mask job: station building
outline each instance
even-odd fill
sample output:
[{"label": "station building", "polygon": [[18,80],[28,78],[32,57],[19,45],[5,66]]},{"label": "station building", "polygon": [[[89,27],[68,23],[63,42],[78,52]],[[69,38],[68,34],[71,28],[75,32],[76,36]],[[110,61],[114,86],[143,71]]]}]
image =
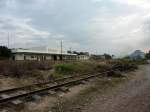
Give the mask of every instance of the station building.
[{"label": "station building", "polygon": [[27,49],[20,48],[16,49],[12,49],[11,52],[12,50],[12,55],[11,59],[14,60],[35,60],[40,61],[51,60],[55,60],[53,61],[58,60],[88,60],[89,58],[89,56],[85,55],[79,55],[70,53],[66,53],[68,52],[63,50],[52,48],[50,48],[46,46],[42,46],[44,47],[34,47]]}]

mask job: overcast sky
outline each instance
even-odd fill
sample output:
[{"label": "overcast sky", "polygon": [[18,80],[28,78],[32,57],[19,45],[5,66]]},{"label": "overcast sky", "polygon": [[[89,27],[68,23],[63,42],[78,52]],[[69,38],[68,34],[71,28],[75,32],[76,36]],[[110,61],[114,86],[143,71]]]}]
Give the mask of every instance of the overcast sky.
[{"label": "overcast sky", "polygon": [[94,53],[101,53],[99,54],[107,53],[111,53],[116,55],[127,54],[133,51],[133,50],[140,49],[145,51],[149,49],[150,45],[150,8],[150,0],[0,0],[0,45],[7,45],[7,38],[9,34],[10,40],[10,47],[24,47],[41,46],[48,45],[55,48],[59,46],[60,40],[63,40],[64,48],[67,49],[72,48],[72,50],[87,51]]}]

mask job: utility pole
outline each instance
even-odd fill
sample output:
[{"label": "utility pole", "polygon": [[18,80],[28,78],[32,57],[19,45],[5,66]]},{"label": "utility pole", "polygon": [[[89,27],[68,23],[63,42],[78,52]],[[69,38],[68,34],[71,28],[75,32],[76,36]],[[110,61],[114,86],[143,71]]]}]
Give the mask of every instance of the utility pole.
[{"label": "utility pole", "polygon": [[70,52],[72,52],[72,48],[70,46]]},{"label": "utility pole", "polygon": [[8,31],[8,34],[7,43],[9,49],[9,36],[10,36]]},{"label": "utility pole", "polygon": [[62,56],[63,50],[63,44],[61,39],[60,45],[61,49],[60,48],[61,52],[61,58],[60,56],[61,59],[59,60],[63,60],[63,54]]}]

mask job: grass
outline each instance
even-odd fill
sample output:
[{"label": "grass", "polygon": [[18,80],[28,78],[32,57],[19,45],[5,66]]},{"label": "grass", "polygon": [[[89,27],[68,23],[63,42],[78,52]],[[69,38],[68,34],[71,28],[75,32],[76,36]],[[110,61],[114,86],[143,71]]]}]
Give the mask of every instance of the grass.
[{"label": "grass", "polygon": [[64,74],[79,73],[83,73],[94,72],[92,73],[96,72],[105,71],[103,70],[109,69],[109,65],[105,63],[104,65],[104,63],[100,63],[92,61],[87,61],[83,62],[83,61],[81,62],[76,62],[65,64],[57,64],[54,66],[55,72]]},{"label": "grass", "polygon": [[147,61],[147,60],[144,59],[138,60],[124,59],[116,59],[118,60],[113,60],[112,63],[126,64],[132,64],[141,65],[149,63]]},{"label": "grass", "polygon": [[54,66],[55,71],[59,73],[72,73],[76,71],[76,66],[73,64],[58,64]]},{"label": "grass", "polygon": [[70,75],[79,74],[90,72],[95,72],[101,69],[101,68],[104,69],[100,63],[93,62],[88,61],[76,62],[64,62],[58,63],[44,62],[26,61],[0,61],[0,78],[1,84],[0,82],[1,87],[0,89],[2,89],[21,86],[27,85],[29,84],[42,82],[47,81],[53,79],[65,77],[66,75]]},{"label": "grass", "polygon": [[32,71],[35,70],[50,70],[52,67],[50,62],[42,61],[44,62],[40,61],[42,62],[36,61],[0,61],[0,75],[2,75],[12,77],[20,77],[20,78],[24,76],[31,75]]},{"label": "grass", "polygon": [[[44,62],[26,61],[0,61],[0,74],[2,78],[3,76],[2,80],[4,80],[2,85],[6,85],[6,88],[11,87],[12,87],[12,84],[17,86],[18,85],[20,86],[27,85],[28,80],[30,80],[30,83],[28,84],[43,82],[53,79],[55,79],[73,75],[78,74],[93,73],[105,71],[110,68],[110,65],[105,62],[86,61],[70,62],[53,63],[53,64],[49,62]],[[19,80],[21,81],[18,81]],[[5,86],[4,87],[5,89]]]}]

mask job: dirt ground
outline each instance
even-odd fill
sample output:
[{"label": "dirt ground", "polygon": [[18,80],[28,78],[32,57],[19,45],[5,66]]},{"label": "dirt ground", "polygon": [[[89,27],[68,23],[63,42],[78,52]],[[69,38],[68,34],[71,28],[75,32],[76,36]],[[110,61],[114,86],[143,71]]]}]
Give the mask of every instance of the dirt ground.
[{"label": "dirt ground", "polygon": [[139,70],[133,74],[135,74],[135,75],[133,79],[129,81],[128,81],[124,84],[122,84],[118,87],[112,90],[111,93],[112,94],[97,95],[97,98],[88,105],[87,105],[82,108],[80,108],[80,112],[150,112],[150,65],[145,65],[147,66],[141,66]]},{"label": "dirt ground", "polygon": [[[17,111],[16,109],[15,112],[150,112],[150,65],[144,65],[139,67],[139,69],[134,72],[124,73],[124,75],[127,75],[127,78],[119,79],[121,78],[107,78],[109,77],[103,78],[93,79],[93,80],[86,82],[84,82],[88,84],[82,85],[80,85],[70,88],[70,92],[66,93],[61,93],[57,95],[52,96],[48,96],[44,98],[43,98],[39,101],[26,103],[26,105],[22,108]],[[56,100],[61,100],[59,101]]]}]

